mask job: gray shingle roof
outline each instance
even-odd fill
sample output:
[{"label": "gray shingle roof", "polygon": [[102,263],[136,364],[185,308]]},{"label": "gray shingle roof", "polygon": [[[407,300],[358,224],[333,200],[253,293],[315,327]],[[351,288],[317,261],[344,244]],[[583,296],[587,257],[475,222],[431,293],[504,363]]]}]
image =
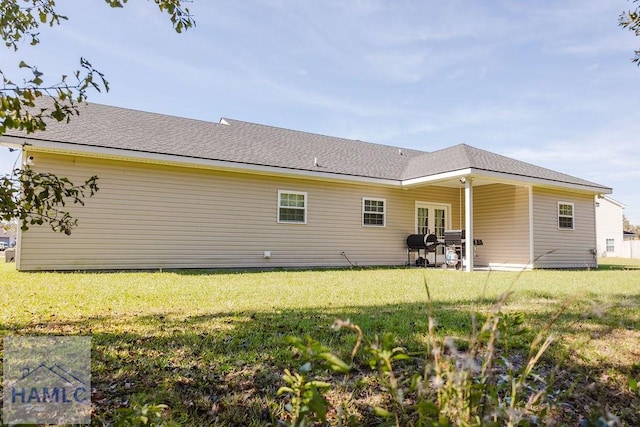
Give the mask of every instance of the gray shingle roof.
[{"label": "gray shingle roof", "polygon": [[524,177],[534,178],[558,182],[595,187],[608,188],[598,184],[579,178],[494,153],[464,144],[460,144],[455,146],[430,153],[426,155],[417,157],[411,160],[403,175],[403,179],[410,179],[424,176],[426,170],[432,175],[470,168],[483,171],[502,173]]},{"label": "gray shingle roof", "polygon": [[70,123],[49,123],[46,131],[28,135],[10,132],[6,135],[25,137],[34,141],[43,140],[69,144],[81,151],[83,146],[117,149],[133,157],[138,153],[156,153],[188,158],[213,160],[300,170],[316,171],[345,175],[393,180],[401,180],[427,176],[469,168],[607,189],[600,185],[463,144],[430,153],[421,151],[309,133],[229,119],[215,123],[91,103],[81,106],[79,117],[73,117]]}]

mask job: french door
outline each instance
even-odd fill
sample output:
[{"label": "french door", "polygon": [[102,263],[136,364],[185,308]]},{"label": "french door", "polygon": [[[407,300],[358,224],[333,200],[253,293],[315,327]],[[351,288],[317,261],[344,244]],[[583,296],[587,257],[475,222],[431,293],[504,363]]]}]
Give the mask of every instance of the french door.
[{"label": "french door", "polygon": [[[450,209],[450,205],[428,203],[424,202],[416,202],[416,226],[415,228],[416,234],[434,234],[439,240],[444,239],[444,231],[449,228],[448,223],[450,219],[449,213]],[[438,245],[435,254],[432,252],[427,253],[426,257],[432,265],[436,261],[436,255],[438,262],[444,262],[444,245]]]}]

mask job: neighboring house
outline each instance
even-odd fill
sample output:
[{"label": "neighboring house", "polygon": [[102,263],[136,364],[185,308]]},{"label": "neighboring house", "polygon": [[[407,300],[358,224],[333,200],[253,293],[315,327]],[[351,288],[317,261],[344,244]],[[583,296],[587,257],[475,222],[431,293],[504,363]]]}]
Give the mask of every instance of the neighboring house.
[{"label": "neighboring house", "polygon": [[598,256],[603,257],[617,257],[622,256],[623,234],[623,210],[626,206],[621,203],[608,196],[601,196],[596,199],[596,223],[597,245]]},{"label": "neighboring house", "polygon": [[321,267],[404,265],[407,261],[407,235],[428,230],[442,237],[444,230],[465,229],[467,239],[483,239],[474,258],[470,244],[466,249],[468,271],[476,267],[520,269],[537,268],[581,268],[597,266],[595,196],[611,193],[611,188],[463,144],[431,152],[418,151],[226,119],[213,123],[88,103],[69,124],[51,123],[46,132],[25,135],[12,132],[0,138],[2,145],[20,148],[36,169],[66,176],[76,182],[98,174],[100,191],[83,206],[69,206],[80,225],[70,236],[52,232],[47,226],[35,227],[18,237],[17,268],[23,270]]},{"label": "neighboring house", "polygon": [[9,247],[13,247],[16,243],[16,236],[15,227],[13,227],[6,229],[4,227],[7,223],[0,223],[0,242],[5,243]]}]

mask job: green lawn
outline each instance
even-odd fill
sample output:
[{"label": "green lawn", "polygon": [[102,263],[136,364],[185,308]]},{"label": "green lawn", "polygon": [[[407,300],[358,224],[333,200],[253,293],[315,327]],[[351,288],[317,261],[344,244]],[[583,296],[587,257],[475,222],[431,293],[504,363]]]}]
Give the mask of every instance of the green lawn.
[{"label": "green lawn", "polygon": [[285,417],[282,398],[276,395],[284,368],[298,368],[299,362],[283,340],[290,335],[311,335],[347,359],[355,338],[350,333],[329,328],[336,318],[348,319],[360,325],[368,337],[385,331],[394,333],[398,344],[413,352],[423,349],[428,324],[426,283],[429,287],[440,335],[468,336],[474,314],[485,312],[503,292],[514,291],[505,309],[524,313],[531,331],[537,331],[563,303],[570,300],[570,306],[554,326],[559,337],[549,356],[566,364],[575,388],[584,387],[567,405],[561,419],[571,423],[599,404],[606,404],[629,425],[640,425],[640,404],[628,387],[629,378],[640,378],[640,263],[606,258],[598,271],[475,272],[471,274],[433,269],[375,269],[353,270],[252,272],[18,273],[12,264],[0,264],[0,335],[92,335],[92,371],[94,419],[97,424],[111,420],[115,410],[137,400],[168,404],[168,416],[183,424],[263,425]]}]

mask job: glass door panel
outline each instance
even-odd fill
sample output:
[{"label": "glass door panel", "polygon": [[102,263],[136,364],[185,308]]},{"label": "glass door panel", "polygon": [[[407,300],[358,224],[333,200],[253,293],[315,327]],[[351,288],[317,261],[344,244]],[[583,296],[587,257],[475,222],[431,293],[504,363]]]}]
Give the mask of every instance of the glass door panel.
[{"label": "glass door panel", "polygon": [[[420,203],[416,205],[416,234],[435,234],[439,240],[444,239],[444,232],[447,228],[448,207],[428,204],[424,203]],[[444,246],[439,244],[435,252],[428,252],[426,256],[430,264],[436,263],[436,258],[439,263],[444,262]]]},{"label": "glass door panel", "polygon": [[419,207],[417,209],[417,231],[416,229],[417,234],[428,234],[429,224],[429,208]]},{"label": "glass door panel", "polygon": [[[446,228],[446,213],[445,209],[434,208],[434,221],[433,234],[435,234],[439,240],[444,238],[444,232]],[[439,245],[436,250],[438,255],[444,254],[444,245]]]}]

